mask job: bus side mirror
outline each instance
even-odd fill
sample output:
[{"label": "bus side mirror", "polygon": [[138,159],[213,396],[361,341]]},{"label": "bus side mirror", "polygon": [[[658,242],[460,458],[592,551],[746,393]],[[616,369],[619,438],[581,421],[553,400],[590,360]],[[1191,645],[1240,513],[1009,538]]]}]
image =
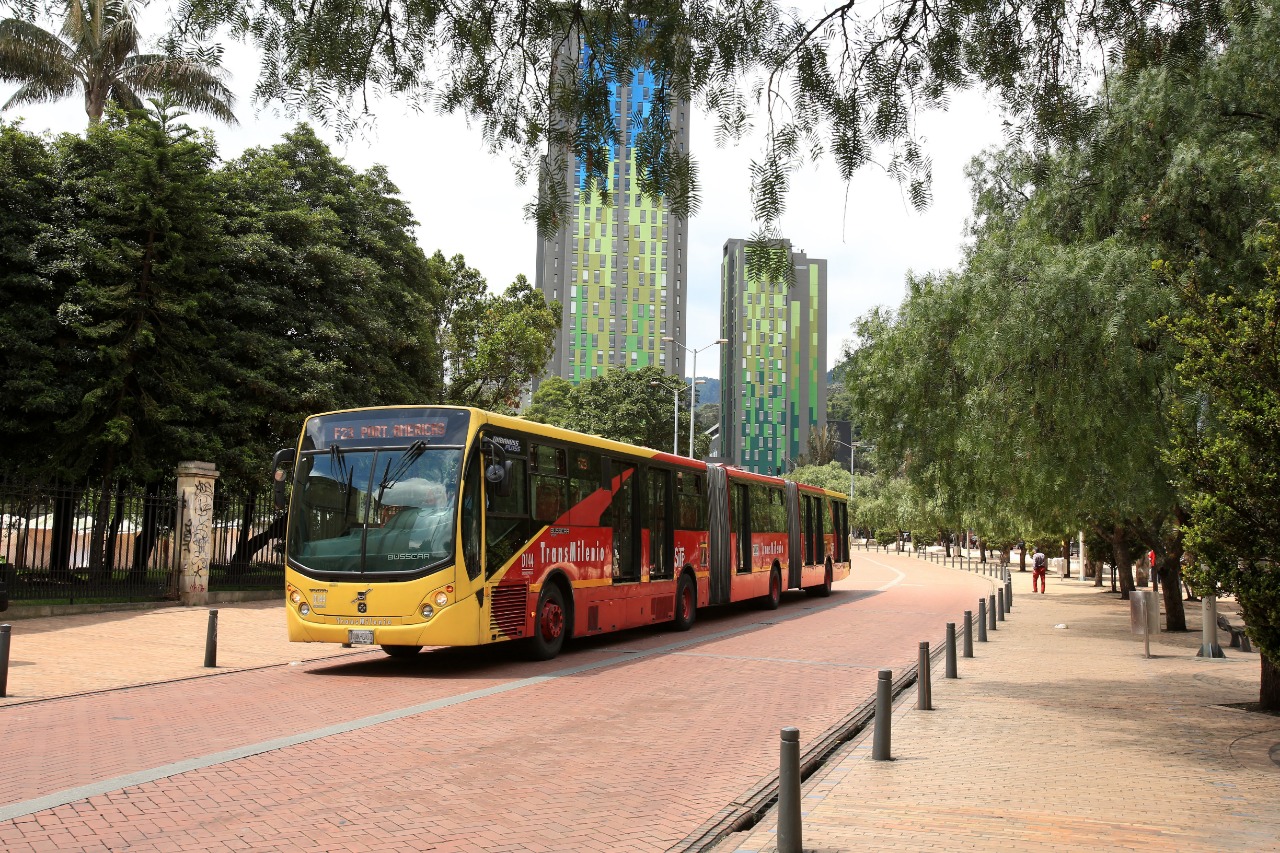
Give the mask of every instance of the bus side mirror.
[{"label": "bus side mirror", "polygon": [[482,447],[489,453],[489,462],[485,470],[485,478],[493,494],[499,497],[507,497],[511,494],[512,474],[512,462],[506,458],[506,454],[502,447],[491,438],[483,438]]},{"label": "bus side mirror", "polygon": [[511,493],[512,476],[511,478],[512,462],[508,460],[493,460],[486,469],[486,479],[495,495],[499,497],[508,497]]},{"label": "bus side mirror", "polygon": [[297,452],[292,448],[285,448],[277,451],[274,456],[272,466],[273,490],[273,502],[276,509],[283,510],[287,508],[287,487],[288,483],[283,466],[294,464]]}]

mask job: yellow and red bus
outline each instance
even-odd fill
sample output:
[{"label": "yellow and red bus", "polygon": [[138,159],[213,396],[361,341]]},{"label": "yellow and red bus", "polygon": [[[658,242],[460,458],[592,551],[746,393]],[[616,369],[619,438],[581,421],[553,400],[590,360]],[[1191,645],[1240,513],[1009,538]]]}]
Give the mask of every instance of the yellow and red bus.
[{"label": "yellow and red bus", "polygon": [[699,608],[751,599],[776,609],[784,589],[799,588],[821,597],[849,573],[847,500],[842,494],[471,408],[407,406],[357,409],[314,415],[306,420],[297,446],[277,453],[273,472],[282,506],[291,465],[285,575],[289,640],[380,646],[391,656],[410,656],[425,646],[463,646],[522,640],[536,659],[554,658],[567,639],[664,622],[687,631]]}]

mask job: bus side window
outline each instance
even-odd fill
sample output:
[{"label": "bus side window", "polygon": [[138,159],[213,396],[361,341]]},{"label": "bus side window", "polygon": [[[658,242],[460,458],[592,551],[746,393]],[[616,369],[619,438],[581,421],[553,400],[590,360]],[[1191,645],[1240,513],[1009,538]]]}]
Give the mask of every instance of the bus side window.
[{"label": "bus side window", "polygon": [[[602,495],[597,495],[601,490],[601,471],[600,458],[594,451],[576,450],[571,453],[569,492],[569,509],[568,524],[575,526],[599,527],[601,512],[608,507],[608,500]],[[592,496],[597,496],[595,500],[591,500]]]},{"label": "bus side window", "polygon": [[530,522],[528,516],[528,492],[527,461],[522,458],[511,458],[512,487],[508,496],[498,497],[490,492],[485,531],[486,548],[485,563],[486,576],[491,577],[523,547],[530,537]]}]

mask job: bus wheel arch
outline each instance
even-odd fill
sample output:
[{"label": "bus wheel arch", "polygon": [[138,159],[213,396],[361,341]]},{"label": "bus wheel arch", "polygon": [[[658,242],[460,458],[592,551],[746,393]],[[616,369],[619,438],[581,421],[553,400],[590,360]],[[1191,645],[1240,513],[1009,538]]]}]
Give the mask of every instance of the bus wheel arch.
[{"label": "bus wheel arch", "polygon": [[673,626],[676,631],[686,631],[690,629],[696,620],[697,602],[697,585],[696,576],[692,567],[687,565],[682,570],[677,583],[674,607]]},{"label": "bus wheel arch", "polygon": [[544,581],[534,613],[533,629],[529,642],[530,657],[536,660],[548,660],[557,656],[572,633],[573,601],[570,584],[562,574],[556,573]]},{"label": "bus wheel arch", "polygon": [[765,609],[770,610],[775,610],[780,606],[782,589],[782,577],[780,564],[775,560],[770,570],[768,591],[762,599],[762,604]]},{"label": "bus wheel arch", "polygon": [[805,588],[805,592],[816,597],[827,597],[831,595],[833,580],[833,565],[831,559],[828,557],[825,564],[824,581],[820,584]]}]

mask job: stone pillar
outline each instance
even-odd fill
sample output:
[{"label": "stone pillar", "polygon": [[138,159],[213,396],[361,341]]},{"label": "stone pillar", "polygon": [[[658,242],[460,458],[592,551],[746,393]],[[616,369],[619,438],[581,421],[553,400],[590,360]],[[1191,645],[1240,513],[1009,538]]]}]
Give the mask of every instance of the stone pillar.
[{"label": "stone pillar", "polygon": [[212,553],[212,529],[214,485],[220,473],[212,463],[185,460],[177,465],[177,495],[179,500],[178,589],[181,604],[188,606],[203,606],[209,603],[209,566]]}]

